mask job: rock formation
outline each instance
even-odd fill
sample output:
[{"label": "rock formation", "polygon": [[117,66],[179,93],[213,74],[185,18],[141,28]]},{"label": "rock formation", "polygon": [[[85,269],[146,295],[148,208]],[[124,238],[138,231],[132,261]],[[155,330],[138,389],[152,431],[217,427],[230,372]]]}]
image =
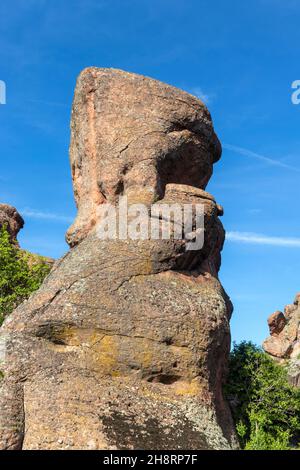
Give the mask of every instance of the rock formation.
[{"label": "rock formation", "polygon": [[205,106],[194,97],[168,85],[134,74],[107,69],[92,68],[82,73],[77,83],[72,112],[70,157],[75,197],[78,208],[78,215],[74,224],[67,233],[67,241],[72,247],[86,237],[96,222],[97,207],[105,201],[114,203],[120,194],[126,194],[130,203],[141,202],[150,204],[163,197],[167,183],[179,183],[204,188],[211,176],[213,164],[221,157],[221,147],[212,127],[210,115]]},{"label": "rock formation", "polygon": [[[77,83],[72,113],[70,156],[75,197],[78,207],[78,216],[66,235],[71,249],[55,266],[39,290],[7,319],[1,331],[2,370],[4,375],[0,393],[0,446],[4,449],[226,449],[237,447],[231,416],[222,393],[230,344],[229,322],[232,306],[217,277],[225,232],[218,217],[223,210],[204,189],[212,173],[213,164],[220,157],[221,147],[213,129],[210,114],[202,102],[185,92],[151,79],[118,70],[89,68],[81,73]],[[102,239],[98,237],[99,209],[109,203],[117,206],[119,195],[127,195],[129,203],[144,203],[149,207],[158,203],[203,204],[205,227],[204,246],[196,251],[186,251],[187,238],[163,240]]]},{"label": "rock formation", "polygon": [[284,310],[284,313],[277,311],[268,318],[268,323],[270,331],[270,336],[264,341],[263,346],[264,350],[276,360],[282,363],[286,363],[288,367],[288,374],[291,384],[300,387],[300,294],[298,294],[295,299],[293,304],[287,305]]},{"label": "rock formation", "polygon": [[[4,226],[6,227],[9,234],[11,243],[17,246],[17,248],[20,248],[18,243],[17,236],[20,230],[23,229],[25,223],[24,220],[15,207],[6,204],[0,203],[0,230]],[[27,259],[30,266],[42,262],[52,267],[55,261],[53,258],[41,256],[37,254],[31,253],[25,250],[20,249],[21,252],[27,256]]]},{"label": "rock formation", "polygon": [[17,235],[19,231],[23,228],[24,224],[24,220],[15,208],[7,204],[0,204],[0,229],[4,224],[8,231],[10,236],[13,243],[17,243]]}]

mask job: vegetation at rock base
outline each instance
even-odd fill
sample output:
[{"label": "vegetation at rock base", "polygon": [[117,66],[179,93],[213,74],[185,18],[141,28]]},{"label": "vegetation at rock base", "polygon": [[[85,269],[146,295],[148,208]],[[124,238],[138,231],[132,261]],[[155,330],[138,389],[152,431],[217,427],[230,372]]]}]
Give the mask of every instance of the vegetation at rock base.
[{"label": "vegetation at rock base", "polygon": [[50,272],[50,267],[44,258],[36,255],[32,255],[21,250],[17,246],[11,242],[7,229],[4,225],[0,230],[0,325],[8,314],[12,312],[15,307],[30,296],[32,292],[38,289],[45,277]]},{"label": "vegetation at rock base", "polygon": [[231,406],[241,447],[247,450],[285,450],[294,449],[299,446],[300,426],[300,390],[291,386],[288,382],[286,368],[278,364],[259,348],[250,342],[241,342],[239,345],[235,344],[230,356],[229,375],[225,391]]}]

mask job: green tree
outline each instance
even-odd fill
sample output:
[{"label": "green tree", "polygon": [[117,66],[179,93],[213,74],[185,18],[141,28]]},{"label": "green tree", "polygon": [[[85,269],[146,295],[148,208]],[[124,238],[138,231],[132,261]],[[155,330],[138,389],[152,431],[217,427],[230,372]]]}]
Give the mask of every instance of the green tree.
[{"label": "green tree", "polygon": [[42,257],[31,255],[19,249],[15,244],[11,243],[7,229],[4,225],[0,230],[0,325],[8,314],[19,304],[30,296],[32,292],[39,288],[45,277],[50,272],[50,267]]},{"label": "green tree", "polygon": [[229,375],[225,391],[227,397],[231,405],[238,435],[241,443],[241,447],[250,450],[283,450],[291,448],[290,442],[298,440],[300,431],[300,390],[293,387],[288,383],[286,368],[278,364],[259,348],[250,342],[243,342],[234,346],[230,356]]}]

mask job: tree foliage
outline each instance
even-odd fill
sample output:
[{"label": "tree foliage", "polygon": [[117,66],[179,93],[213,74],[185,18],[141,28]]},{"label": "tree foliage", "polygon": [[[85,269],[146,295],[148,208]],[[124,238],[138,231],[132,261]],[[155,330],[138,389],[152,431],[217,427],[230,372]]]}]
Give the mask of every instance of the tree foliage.
[{"label": "tree foliage", "polygon": [[30,296],[32,292],[38,289],[45,277],[50,272],[50,267],[42,257],[31,255],[21,250],[11,242],[7,229],[4,225],[0,230],[0,325],[8,314],[19,304]]},{"label": "tree foliage", "polygon": [[293,387],[288,383],[286,368],[278,364],[259,348],[250,342],[243,342],[234,346],[230,356],[229,375],[225,391],[231,406],[241,447],[250,450],[287,450],[299,444],[300,426],[300,390]]}]

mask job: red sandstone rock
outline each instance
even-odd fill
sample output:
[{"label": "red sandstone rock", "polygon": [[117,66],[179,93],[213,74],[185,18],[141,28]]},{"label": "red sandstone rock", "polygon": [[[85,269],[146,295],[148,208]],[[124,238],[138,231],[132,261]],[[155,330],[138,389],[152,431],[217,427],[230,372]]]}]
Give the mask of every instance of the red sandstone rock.
[{"label": "red sandstone rock", "polygon": [[114,69],[100,69],[94,67],[83,70],[78,79],[73,104],[71,127],[71,137],[70,156],[75,197],[78,208],[78,214],[75,222],[67,232],[67,242],[73,246],[86,237],[95,225],[97,217],[97,207],[106,202],[116,202],[119,195],[126,195],[131,203],[136,202],[149,204],[163,198],[166,184],[171,183],[188,185],[204,189],[211,176],[213,164],[221,157],[221,147],[213,128],[210,115],[205,105],[194,96],[161,82],[138,75]]},{"label": "red sandstone rock", "polygon": [[[214,132],[209,112],[203,103],[193,96],[157,81],[118,70],[89,68],[82,72],[77,83],[72,114],[71,165],[78,217],[66,236],[72,248],[55,266],[39,290],[7,319],[1,331],[0,347],[3,361],[1,368],[4,372],[0,393],[0,448],[5,449],[228,449],[238,447],[228,406],[222,394],[230,345],[229,323],[232,306],[217,277],[224,238],[224,230],[218,216],[222,212],[212,196],[203,190],[212,173],[212,165],[220,156],[220,145]],[[192,252],[185,252],[185,240],[101,240],[96,234],[97,208],[108,202],[117,205],[118,195],[127,195],[130,202],[150,204],[159,202],[202,203],[204,207],[205,229],[204,247]]]}]

